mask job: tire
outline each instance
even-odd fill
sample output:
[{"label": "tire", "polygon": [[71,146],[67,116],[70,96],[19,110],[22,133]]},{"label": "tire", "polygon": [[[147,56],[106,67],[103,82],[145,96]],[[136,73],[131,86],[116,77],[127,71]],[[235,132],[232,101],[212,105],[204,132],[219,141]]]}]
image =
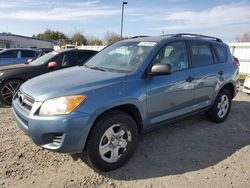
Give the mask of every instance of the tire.
[{"label": "tire", "polygon": [[125,113],[118,111],[113,111],[107,113],[103,116],[95,123],[88,140],[82,157],[84,158],[83,161],[87,163],[89,166],[98,171],[110,171],[118,168],[125,164],[132,154],[136,146],[138,136],[138,132],[136,123],[132,117]]},{"label": "tire", "polygon": [[21,85],[22,85],[23,81],[15,79],[11,80],[10,80],[3,82],[0,86],[0,103],[2,103],[4,105],[11,105],[12,101],[12,99],[14,95],[18,90]]},{"label": "tire", "polygon": [[212,107],[208,112],[208,118],[213,121],[217,123],[220,123],[224,121],[227,117],[230,111],[231,107],[232,97],[230,91],[226,89],[222,89],[224,90],[221,90],[216,99]]}]

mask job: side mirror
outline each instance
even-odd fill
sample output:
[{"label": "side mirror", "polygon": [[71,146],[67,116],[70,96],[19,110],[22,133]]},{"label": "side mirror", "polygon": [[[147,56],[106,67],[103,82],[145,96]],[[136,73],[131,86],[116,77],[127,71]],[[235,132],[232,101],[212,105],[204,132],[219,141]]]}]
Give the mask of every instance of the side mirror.
[{"label": "side mirror", "polygon": [[171,65],[169,64],[156,64],[152,66],[150,73],[152,75],[167,75],[171,74]]},{"label": "side mirror", "polygon": [[58,66],[57,62],[53,61],[48,63],[48,68],[54,68]]},{"label": "side mirror", "polygon": [[28,59],[26,64],[31,64],[33,60],[34,59]]}]

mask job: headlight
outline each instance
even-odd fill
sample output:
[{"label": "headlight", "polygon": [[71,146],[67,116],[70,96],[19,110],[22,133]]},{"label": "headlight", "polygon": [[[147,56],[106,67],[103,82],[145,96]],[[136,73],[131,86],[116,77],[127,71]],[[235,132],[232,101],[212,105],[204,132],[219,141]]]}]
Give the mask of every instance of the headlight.
[{"label": "headlight", "polygon": [[86,98],[86,96],[64,96],[66,97],[61,97],[48,100],[43,103],[40,109],[39,114],[40,115],[59,115],[68,114],[70,113],[80,105]]},{"label": "headlight", "polygon": [[0,72],[0,75],[1,77],[4,73],[5,72]]}]

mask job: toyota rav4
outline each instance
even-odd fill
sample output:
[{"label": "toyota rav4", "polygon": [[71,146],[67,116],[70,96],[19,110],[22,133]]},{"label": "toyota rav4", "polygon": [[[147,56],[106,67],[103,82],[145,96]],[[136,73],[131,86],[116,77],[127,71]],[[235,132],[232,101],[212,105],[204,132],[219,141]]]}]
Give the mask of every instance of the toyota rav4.
[{"label": "toyota rav4", "polygon": [[238,90],[238,65],[234,60],[227,45],[217,38],[208,36],[189,34],[177,34],[172,35],[153,37],[138,37],[118,42],[107,47],[87,62],[84,66],[66,69],[40,76],[30,80],[23,84],[13,99],[13,114],[21,129],[38,145],[46,149],[57,152],[76,154],[80,154],[90,166],[97,170],[106,171],[115,169],[123,165],[129,158],[136,147],[137,139],[139,134],[159,125],[166,125],[178,119],[203,112],[213,121],[219,123],[224,121],[230,112],[231,102]]}]

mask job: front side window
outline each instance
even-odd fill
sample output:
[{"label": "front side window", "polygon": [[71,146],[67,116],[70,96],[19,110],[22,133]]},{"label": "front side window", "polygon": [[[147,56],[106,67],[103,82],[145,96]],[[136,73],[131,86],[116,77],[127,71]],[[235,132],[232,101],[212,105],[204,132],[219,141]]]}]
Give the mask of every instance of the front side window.
[{"label": "front side window", "polygon": [[19,51],[15,50],[10,50],[12,51],[5,51],[0,54],[0,58],[17,58],[17,52]]},{"label": "front side window", "polygon": [[137,69],[144,61],[152,49],[156,44],[156,42],[126,42],[122,43],[117,43],[110,46],[98,53],[85,64],[86,67],[94,69],[99,69],[104,71],[125,72],[131,72]]},{"label": "front side window", "polygon": [[163,48],[162,48],[153,61],[154,64],[158,63],[163,64],[170,64],[172,72],[183,70],[188,68],[188,58],[186,46],[185,42],[181,41],[179,42],[175,42],[168,44]]},{"label": "front side window", "polygon": [[60,67],[68,67],[78,65],[78,56],[77,52],[67,52],[69,53],[65,53],[63,54],[61,60],[61,64],[60,62],[56,62],[62,66]]},{"label": "front side window", "polygon": [[191,42],[190,45],[191,49],[191,53],[192,65],[194,67],[198,67],[205,66],[213,64],[213,55],[209,44],[204,42]]}]

